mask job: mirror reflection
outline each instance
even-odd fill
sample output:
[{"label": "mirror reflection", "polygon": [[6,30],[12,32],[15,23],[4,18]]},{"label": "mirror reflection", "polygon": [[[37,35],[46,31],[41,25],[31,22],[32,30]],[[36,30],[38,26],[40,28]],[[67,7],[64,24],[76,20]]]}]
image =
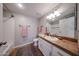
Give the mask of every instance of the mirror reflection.
[{"label": "mirror reflection", "polygon": [[47,27],[47,33],[49,33],[51,35],[61,36],[71,38],[76,39],[76,32],[75,34],[76,30],[76,25],[75,12],[75,8],[76,4],[70,4],[66,3],[68,4],[60,4],[57,6],[56,7],[58,8],[56,8],[50,12],[44,17],[41,19],[47,19],[45,20],[44,21],[43,23],[42,20],[41,21],[42,25],[46,27]]}]

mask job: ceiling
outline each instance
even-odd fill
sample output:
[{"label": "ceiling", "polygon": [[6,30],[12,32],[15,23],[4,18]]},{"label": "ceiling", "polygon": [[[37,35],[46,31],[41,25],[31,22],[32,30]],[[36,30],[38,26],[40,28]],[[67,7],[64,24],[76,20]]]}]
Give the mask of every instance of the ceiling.
[{"label": "ceiling", "polygon": [[[25,3],[21,4],[24,6],[21,8],[19,8],[17,4],[18,3],[5,3],[4,5],[6,6],[8,10],[14,13],[18,13],[21,14],[32,17],[36,18],[40,18],[41,17],[47,13],[58,5],[58,3]],[[4,9],[6,9],[5,6]]]},{"label": "ceiling", "polygon": [[56,10],[58,10],[62,15],[59,16],[62,17],[63,16],[74,12],[74,8],[75,4],[73,3],[61,3],[63,4],[55,3],[23,3],[22,5],[22,3],[20,4],[24,7],[20,8],[17,3],[6,3],[2,6],[4,6],[3,10],[5,11],[6,10],[9,12],[21,14],[31,17],[35,18],[39,18],[38,19],[44,16],[46,16],[46,15],[51,13],[55,11]]}]

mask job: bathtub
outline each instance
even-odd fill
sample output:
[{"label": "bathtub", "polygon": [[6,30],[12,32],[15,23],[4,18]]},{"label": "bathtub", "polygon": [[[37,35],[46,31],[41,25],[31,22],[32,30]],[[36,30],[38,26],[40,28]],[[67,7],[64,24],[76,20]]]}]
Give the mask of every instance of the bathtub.
[{"label": "bathtub", "polygon": [[11,45],[4,45],[0,47],[0,56],[8,56],[13,46],[13,44],[9,44]]}]

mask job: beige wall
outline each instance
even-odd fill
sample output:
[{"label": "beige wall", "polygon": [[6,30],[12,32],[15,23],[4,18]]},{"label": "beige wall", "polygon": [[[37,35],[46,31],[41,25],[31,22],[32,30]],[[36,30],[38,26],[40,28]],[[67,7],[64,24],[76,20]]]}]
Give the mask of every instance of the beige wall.
[{"label": "beige wall", "polygon": [[[13,45],[17,46],[25,44],[32,42],[33,42],[33,40],[37,35],[37,34],[38,20],[33,18],[28,17],[23,15],[18,14],[14,14],[14,17],[13,18],[9,18],[8,16],[4,18],[4,41],[7,41],[9,45],[10,44],[15,44]],[[30,25],[28,32],[28,37],[24,38],[22,38],[20,32],[19,25],[25,25],[29,26]]]},{"label": "beige wall", "polygon": [[3,23],[4,27],[3,26],[4,31],[3,35],[4,33],[4,41],[8,41],[7,42],[8,45],[13,44],[14,46],[15,42],[14,44],[15,38],[15,22],[14,18],[9,18],[11,19],[7,18],[9,19]]},{"label": "beige wall", "polygon": [[3,6],[0,2],[0,42],[4,41],[3,40],[3,21],[2,16],[3,18],[2,14],[3,16],[3,7],[2,9]]},{"label": "beige wall", "polygon": [[[22,15],[18,14],[15,14],[15,18],[14,16],[15,22],[15,42],[16,46],[22,45],[25,44],[32,42],[34,41],[32,40],[36,37],[37,33],[38,21],[38,20],[33,18]],[[28,33],[26,38],[22,38],[21,33],[19,27],[20,26],[18,25],[29,26],[28,29]]]}]

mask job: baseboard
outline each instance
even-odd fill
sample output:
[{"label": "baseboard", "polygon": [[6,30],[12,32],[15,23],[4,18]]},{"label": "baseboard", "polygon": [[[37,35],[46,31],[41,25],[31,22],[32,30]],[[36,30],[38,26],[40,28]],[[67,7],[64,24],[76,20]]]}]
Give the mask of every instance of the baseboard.
[{"label": "baseboard", "polygon": [[25,45],[27,45],[32,43],[34,42],[30,42],[28,43],[23,44],[13,47],[16,48],[21,47]]}]

